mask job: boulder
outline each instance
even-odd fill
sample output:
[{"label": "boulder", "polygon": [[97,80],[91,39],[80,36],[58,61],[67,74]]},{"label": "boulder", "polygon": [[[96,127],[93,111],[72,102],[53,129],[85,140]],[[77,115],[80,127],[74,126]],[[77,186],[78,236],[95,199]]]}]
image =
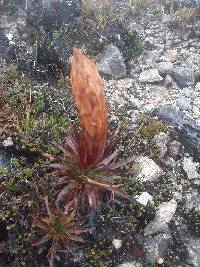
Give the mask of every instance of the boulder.
[{"label": "boulder", "polygon": [[124,61],[124,59],[121,53],[117,47],[113,45],[109,45],[105,47],[103,53],[97,56],[96,63],[96,64],[98,71],[105,75],[111,76],[112,77],[116,79],[125,77],[126,75],[126,67]]},{"label": "boulder", "polygon": [[197,123],[193,120],[184,115],[181,111],[178,111],[174,108],[170,106],[166,105],[165,106],[161,106],[157,108],[153,111],[153,115],[157,116],[167,124],[171,126],[174,126],[179,136],[180,140],[186,148],[191,155],[198,161],[200,157],[200,125],[196,124]]},{"label": "boulder", "polygon": [[161,82],[163,79],[160,75],[157,69],[147,69],[149,70],[145,70],[140,74],[139,78],[139,82],[142,83],[152,83]]}]

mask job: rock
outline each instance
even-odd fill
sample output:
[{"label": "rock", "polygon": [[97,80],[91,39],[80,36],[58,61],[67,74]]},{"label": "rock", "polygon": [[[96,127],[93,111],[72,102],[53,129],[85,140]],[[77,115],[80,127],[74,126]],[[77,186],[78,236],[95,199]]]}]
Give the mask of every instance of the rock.
[{"label": "rock", "polygon": [[177,58],[178,54],[177,49],[173,49],[175,50],[167,50],[166,55],[168,59],[172,62],[174,62]]},{"label": "rock", "polygon": [[170,62],[162,62],[158,63],[155,67],[159,70],[158,71],[161,76],[164,76],[168,74],[172,74],[173,68],[173,64]]},{"label": "rock", "polygon": [[10,169],[10,158],[4,150],[0,150],[0,168],[6,168]]},{"label": "rock", "polygon": [[117,249],[121,248],[122,244],[122,240],[118,239],[113,239],[112,243],[115,248],[116,249]]},{"label": "rock", "polygon": [[168,223],[169,223],[174,215],[176,211],[177,206],[177,202],[173,199],[168,202],[164,202],[159,205],[157,210],[155,219],[148,224],[144,230],[144,236],[148,236],[159,232],[167,232],[168,230],[167,222]]},{"label": "rock", "polygon": [[188,211],[190,211],[194,209],[200,209],[200,195],[198,191],[196,189],[190,188],[189,190],[185,192],[182,199],[184,208]]},{"label": "rock", "polygon": [[178,67],[177,67],[173,69],[172,77],[178,85],[182,88],[192,86],[194,85],[195,81],[194,71],[188,68]]},{"label": "rock", "polygon": [[194,163],[192,158],[191,157],[189,158],[184,157],[183,164],[183,170],[186,172],[188,179],[200,179],[200,176],[197,171],[197,166],[200,164],[198,163],[194,164],[196,163]]},{"label": "rock", "polygon": [[163,79],[159,74],[157,69],[149,69],[144,71],[140,74],[139,78],[139,82],[144,83],[153,83],[162,81]]},{"label": "rock", "polygon": [[187,239],[186,238],[185,242],[187,254],[187,257],[186,262],[191,266],[195,267],[199,267],[200,265],[200,238],[192,237],[191,237]]},{"label": "rock", "polygon": [[149,182],[158,180],[159,178],[163,173],[162,169],[151,159],[147,157],[146,157],[141,156],[137,158],[135,162],[135,166],[136,178],[141,180],[142,181],[149,181]]},{"label": "rock", "polygon": [[186,64],[190,67],[194,68],[195,69],[200,69],[200,54],[194,54],[190,56],[186,59]]},{"label": "rock", "polygon": [[196,92],[197,91],[200,91],[200,82],[198,82],[195,87]]},{"label": "rock", "polygon": [[138,33],[139,34],[143,35],[144,33],[144,27],[140,25],[135,22],[130,22],[127,27],[128,30],[130,34]]},{"label": "rock", "polygon": [[180,154],[181,150],[181,143],[175,140],[171,142],[168,144],[168,155],[171,157],[176,159]]},{"label": "rock", "polygon": [[8,147],[13,145],[14,144],[12,139],[13,138],[9,137],[3,141],[2,144],[4,147]]},{"label": "rock", "polygon": [[153,198],[148,192],[142,192],[137,198],[136,196],[136,200],[141,204],[145,206],[147,206],[148,202],[152,202]]},{"label": "rock", "polygon": [[176,164],[176,163],[174,159],[174,158],[167,156],[165,156],[163,160],[163,164],[168,168],[173,170],[175,168]]},{"label": "rock", "polygon": [[186,96],[182,96],[178,98],[176,102],[177,107],[179,107],[179,109],[183,110],[187,110],[191,109],[190,99],[185,97]]},{"label": "rock", "polygon": [[165,78],[165,79],[164,83],[166,87],[171,87],[173,82],[173,80],[171,76],[167,74]]},{"label": "rock", "polygon": [[124,77],[126,74],[126,68],[123,57],[121,53],[118,48],[112,45],[107,45],[109,46],[106,46],[102,54],[97,56],[97,62],[96,64],[98,71],[106,75],[112,76],[112,77],[117,79],[120,78]]},{"label": "rock", "polygon": [[174,126],[179,136],[179,138],[181,142],[187,148],[188,152],[192,155],[194,159],[196,159],[200,158],[200,126],[193,120],[184,115],[181,111],[178,111],[170,106],[166,105],[167,106],[161,106],[157,108],[153,111],[153,115],[157,116],[167,124],[171,126]]},{"label": "rock", "polygon": [[137,262],[133,261],[135,262],[129,262],[118,265],[117,267],[143,267],[141,263]]},{"label": "rock", "polygon": [[152,66],[155,65],[157,61],[158,59],[159,61],[159,56],[160,56],[158,51],[157,50],[147,51],[149,50],[144,50],[141,56],[140,56],[138,60],[141,65],[146,65],[150,67],[154,67]]},{"label": "rock", "polygon": [[159,150],[159,155],[160,157],[164,157],[165,153],[166,155],[167,149],[167,144],[169,140],[169,136],[165,133],[163,132],[158,133],[160,134],[155,135],[154,139],[153,137],[153,142],[155,143]]},{"label": "rock", "polygon": [[172,239],[171,234],[169,233],[161,233],[153,237],[147,237],[144,243],[145,257],[145,261],[148,266],[153,265],[154,267],[154,264],[158,263],[158,259],[162,259],[165,257],[167,250],[168,247]]}]

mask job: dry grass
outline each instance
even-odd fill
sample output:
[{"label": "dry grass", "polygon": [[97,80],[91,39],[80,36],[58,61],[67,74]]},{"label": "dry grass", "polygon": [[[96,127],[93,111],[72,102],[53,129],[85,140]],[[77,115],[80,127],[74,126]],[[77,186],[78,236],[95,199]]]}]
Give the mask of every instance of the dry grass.
[{"label": "dry grass", "polygon": [[159,4],[163,1],[161,0],[147,0],[149,1],[145,0],[130,0],[130,7],[134,9],[139,8],[144,8],[153,7],[151,6],[155,4]]},{"label": "dry grass", "polygon": [[82,14],[86,16],[90,16],[92,12],[96,9],[99,9],[102,13],[107,12],[111,7],[112,9],[113,4],[113,0],[82,0]]},{"label": "dry grass", "polygon": [[173,21],[177,24],[181,26],[183,26],[192,21],[195,19],[197,13],[197,9],[195,8],[190,8],[184,7],[186,8],[182,8],[175,12],[175,14],[173,16]]}]

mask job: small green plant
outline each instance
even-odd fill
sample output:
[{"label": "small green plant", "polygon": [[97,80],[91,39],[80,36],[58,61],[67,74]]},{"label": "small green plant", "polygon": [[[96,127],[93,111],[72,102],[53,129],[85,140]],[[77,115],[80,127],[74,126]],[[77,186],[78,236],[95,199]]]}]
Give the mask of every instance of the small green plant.
[{"label": "small green plant", "polygon": [[64,245],[64,248],[67,249],[71,241],[85,242],[79,235],[85,232],[89,232],[89,229],[80,228],[77,224],[75,216],[75,211],[73,208],[73,203],[68,204],[63,212],[57,205],[54,209],[50,209],[47,196],[45,200],[47,215],[43,217],[34,223],[33,226],[36,230],[35,233],[37,237],[38,241],[34,242],[32,246],[39,246],[51,240],[51,246],[47,256],[50,256],[50,267],[53,267],[56,258],[56,254],[58,250],[59,246]]},{"label": "small green plant", "polygon": [[130,60],[136,57],[141,54],[142,50],[143,50],[145,45],[144,43],[144,39],[143,35],[138,33],[139,32],[130,32],[128,28],[124,26],[123,29],[123,39],[125,44],[122,52],[127,60]]},{"label": "small green plant", "polygon": [[0,175],[7,175],[8,173],[8,168],[4,167],[0,167]]}]

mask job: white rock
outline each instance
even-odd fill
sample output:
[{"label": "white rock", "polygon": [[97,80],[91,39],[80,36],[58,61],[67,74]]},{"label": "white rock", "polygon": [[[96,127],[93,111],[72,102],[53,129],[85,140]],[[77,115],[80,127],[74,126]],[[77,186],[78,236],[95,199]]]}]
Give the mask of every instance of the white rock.
[{"label": "white rock", "polygon": [[163,80],[163,79],[160,75],[157,69],[147,69],[149,70],[145,70],[140,74],[139,78],[139,82],[144,83],[150,83],[159,82]]},{"label": "white rock", "polygon": [[117,249],[121,248],[122,244],[122,240],[118,239],[113,239],[112,243],[115,248]]},{"label": "white rock", "polygon": [[168,202],[164,202],[159,205],[158,210],[156,214],[156,218],[155,219],[160,221],[163,222],[167,223],[170,222],[176,210],[177,206],[177,202],[173,199],[172,199]]},{"label": "white rock", "polygon": [[158,179],[163,173],[162,169],[151,159],[150,158],[141,156],[142,157],[137,158],[135,162],[136,172],[136,178],[141,180],[144,181],[153,181],[158,180]]},{"label": "white rock", "polygon": [[169,232],[168,224],[171,220],[175,213],[177,208],[177,202],[173,199],[168,202],[164,202],[159,205],[157,210],[155,219],[148,224],[144,230],[144,236],[148,236],[152,235],[156,233],[163,232]]},{"label": "white rock", "polygon": [[200,91],[200,82],[198,82],[195,87],[196,92],[197,91]]},{"label": "white rock", "polygon": [[148,192],[142,192],[144,193],[140,193],[142,194],[136,198],[139,203],[145,206],[149,203],[147,202],[152,202],[153,198]]},{"label": "white rock", "polygon": [[11,137],[9,137],[3,141],[2,144],[4,147],[8,147],[13,145],[13,141]]},{"label": "white rock", "polygon": [[142,264],[138,262],[126,262],[128,263],[124,263],[117,266],[118,267],[142,267]]},{"label": "white rock", "polygon": [[199,165],[199,163],[197,163],[195,164],[190,156],[190,158],[188,158],[184,157],[183,164],[183,168],[184,170],[187,174],[188,179],[199,179],[200,177],[200,176],[197,171],[197,169]]}]

